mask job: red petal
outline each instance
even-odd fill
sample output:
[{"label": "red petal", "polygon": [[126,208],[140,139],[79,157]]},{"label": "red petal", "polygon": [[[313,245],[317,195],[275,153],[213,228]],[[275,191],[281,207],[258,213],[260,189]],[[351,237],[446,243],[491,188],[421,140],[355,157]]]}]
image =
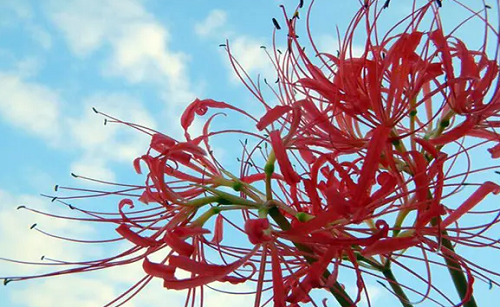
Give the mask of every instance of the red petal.
[{"label": "red petal", "polygon": [[136,158],[133,163],[134,168],[137,174],[142,174],[140,165],[141,157],[137,158]]},{"label": "red petal", "polygon": [[147,274],[155,277],[171,279],[175,278],[174,276],[176,267],[169,265],[160,264],[156,263],[150,262],[147,257],[145,257],[143,262],[143,266],[142,266],[144,270]]},{"label": "red petal", "polygon": [[194,251],[194,247],[190,244],[181,239],[180,239],[178,235],[174,233],[167,232],[164,237],[163,240],[165,243],[169,245],[169,247],[180,255],[186,256],[190,256],[192,255]]},{"label": "red petal", "polygon": [[271,143],[282,174],[285,180],[288,184],[293,185],[299,182],[300,178],[296,172],[294,171],[292,166],[290,162],[281,138],[278,131],[274,129],[270,134]]},{"label": "red petal", "polygon": [[419,144],[421,147],[435,158],[440,154],[439,149],[438,151],[434,145],[433,145],[427,140],[419,138],[414,138],[415,142]]},{"label": "red petal", "polygon": [[169,258],[169,264],[187,271],[197,274],[204,274],[199,276],[180,280],[172,279],[164,279],[164,287],[170,289],[179,290],[188,289],[204,285],[222,279],[230,273],[239,267],[254,254],[250,252],[247,256],[231,264],[223,266],[215,265],[210,265],[206,263],[200,263],[183,256],[173,256]]},{"label": "red petal", "polygon": [[374,129],[372,137],[368,145],[366,156],[364,160],[357,186],[355,194],[355,199],[358,201],[364,198],[370,193],[372,185],[375,183],[374,176],[379,167],[380,157],[382,152],[385,148],[386,142],[388,138],[391,128],[383,126],[379,126]]},{"label": "red petal", "polygon": [[445,228],[456,221],[470,210],[485,198],[488,194],[492,193],[496,195],[500,192],[500,186],[492,182],[488,181],[479,187],[476,191],[445,219],[441,223],[441,228]]},{"label": "red petal", "polygon": [[121,236],[138,246],[143,247],[159,246],[161,243],[156,241],[153,239],[147,237],[143,237],[132,231],[130,229],[127,225],[123,224],[120,225],[120,226],[115,229]]},{"label": "red petal", "polygon": [[210,234],[211,232],[210,230],[199,227],[178,227],[173,230],[173,231],[179,238],[183,238],[188,237],[201,235],[206,234]]},{"label": "red petal", "polygon": [[261,218],[259,219],[248,219],[245,223],[245,231],[249,239],[252,244],[259,244],[263,243],[272,239],[272,237],[263,232],[268,229],[270,225],[268,220],[265,218]]},{"label": "red petal", "polygon": [[207,113],[208,108],[218,108],[225,109],[225,108],[234,110],[244,114],[250,117],[248,114],[240,109],[226,103],[217,101],[210,99],[206,99],[202,100],[196,99],[186,108],[181,117],[181,125],[185,131],[185,135],[186,139],[190,140],[190,136],[187,131],[193,121],[195,117],[195,113],[199,115],[203,115]]},{"label": "red petal", "polygon": [[477,122],[477,119],[471,116],[458,126],[449,131],[434,139],[429,140],[430,143],[435,146],[445,145],[459,139],[459,138],[464,137],[467,133],[473,129]]},{"label": "red petal", "polygon": [[500,157],[500,143],[499,143],[493,147],[488,149],[489,154],[490,153],[492,158],[495,159]]},{"label": "red petal", "polygon": [[285,291],[283,282],[282,271],[279,257],[277,249],[274,245],[270,245],[271,252],[272,270],[273,293],[274,293],[273,299],[275,307],[285,307]]},{"label": "red petal", "polygon": [[215,222],[214,231],[214,235],[211,241],[211,242],[219,245],[223,238],[223,224],[224,218],[222,214],[218,214],[218,215]]},{"label": "red petal", "polygon": [[390,238],[382,239],[367,247],[363,250],[362,254],[367,257],[376,255],[392,253],[392,252],[409,248],[410,247],[418,245],[420,241],[417,237],[414,236],[410,237],[402,237]]},{"label": "red petal", "polygon": [[281,106],[279,105],[267,111],[265,115],[260,119],[256,126],[258,130],[262,130],[285,114],[293,109],[289,106]]},{"label": "red petal", "polygon": [[[263,180],[266,178],[266,174],[264,173],[256,173],[258,174],[254,174],[241,178],[242,181],[249,184],[254,183],[254,182]],[[284,180],[283,176],[279,175],[280,174],[273,173],[271,177],[271,178],[279,180]]]}]

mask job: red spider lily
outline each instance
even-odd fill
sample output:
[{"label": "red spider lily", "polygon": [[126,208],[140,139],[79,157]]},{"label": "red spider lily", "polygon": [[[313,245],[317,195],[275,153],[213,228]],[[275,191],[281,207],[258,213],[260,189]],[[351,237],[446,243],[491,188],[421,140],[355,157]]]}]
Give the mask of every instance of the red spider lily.
[{"label": "red spider lily", "polygon": [[[308,27],[313,4],[307,11],[307,32],[314,54],[307,54],[297,34],[302,1],[290,19],[284,9],[288,49],[283,53],[275,47],[269,55],[280,78],[276,88],[271,87],[280,103],[276,107],[267,104],[260,89],[244,72],[226,45],[230,60],[241,80],[265,107],[265,114],[257,119],[242,108],[225,102],[197,99],[188,106],[180,119],[186,141],[178,141],[164,134],[102,114],[114,122],[125,124],[151,135],[150,149],[133,163],[136,172],[141,175],[144,163],[148,168],[145,184],[139,186],[119,185],[119,190],[108,192],[87,190],[92,196],[117,195],[125,197],[118,203],[118,213],[113,215],[69,207],[90,217],[79,220],[113,223],[120,238],[129,241],[134,247],[114,257],[80,263],[58,262],[75,268],[37,276],[9,277],[10,281],[102,269],[141,260],[146,277],[110,304],[122,305],[153,278],[162,278],[165,288],[175,290],[190,289],[186,303],[194,305],[196,289],[210,287],[213,282],[255,283],[255,307],[271,301],[277,306],[295,306],[307,302],[317,305],[312,289],[325,289],[342,306],[356,306],[364,296],[370,304],[367,286],[370,280],[384,281],[405,307],[426,300],[434,305],[477,306],[472,292],[475,279],[500,286],[498,270],[488,269],[457,253],[455,247],[499,248],[498,242],[486,233],[500,221],[500,209],[477,211],[487,196],[500,193],[500,186],[491,181],[472,182],[474,176],[499,167],[493,163],[473,168],[470,154],[488,151],[493,159],[500,156],[497,115],[499,111],[498,68],[498,45],[493,57],[488,53],[487,34],[480,49],[471,48],[455,34],[468,20],[447,34],[439,16],[440,1],[425,2],[420,7],[415,0],[411,13],[382,34],[377,26],[388,10],[389,1],[364,1],[347,29],[337,55],[317,50]],[[239,132],[252,140],[253,148],[245,142],[238,173],[216,159],[208,143],[213,136]],[[208,131],[215,114],[207,120],[201,135],[193,136],[188,131],[196,116],[206,115],[212,109],[220,109],[245,116],[258,131],[235,129]],[[442,291],[433,277],[435,267],[448,267],[459,296],[458,302]],[[498,42],[498,30],[491,25],[483,9],[476,12],[458,2],[448,1],[470,12],[471,18],[485,23],[485,31]],[[349,270],[358,290],[349,294],[340,283]],[[479,214],[491,220],[470,226],[461,226],[467,216]],[[359,28],[364,30],[362,55],[352,55]],[[134,209],[134,198],[152,207],[124,213],[125,206]],[[158,264],[149,260],[153,254],[164,254],[164,261]],[[392,267],[411,278],[396,279]],[[237,236],[241,245],[227,243],[231,236]],[[190,276],[180,279],[175,274],[182,270]],[[77,197],[53,198],[63,203]],[[274,19],[277,30],[282,28]]]}]

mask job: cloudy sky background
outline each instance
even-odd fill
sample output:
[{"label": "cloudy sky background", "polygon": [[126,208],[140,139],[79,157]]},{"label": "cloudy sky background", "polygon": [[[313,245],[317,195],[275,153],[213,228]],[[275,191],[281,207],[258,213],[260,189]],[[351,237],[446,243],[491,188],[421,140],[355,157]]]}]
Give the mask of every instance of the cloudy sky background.
[{"label": "cloudy sky background", "polygon": [[[0,151],[0,256],[36,262],[43,254],[58,259],[84,260],[104,255],[108,250],[127,248],[124,242],[107,247],[66,243],[46,237],[29,228],[35,222],[41,229],[71,237],[90,238],[111,237],[111,231],[99,226],[45,218],[16,208],[21,205],[63,214],[68,211],[38,194],[53,194],[53,185],[93,186],[70,177],[70,172],[104,180],[140,183],[142,178],[135,177],[131,161],[146,150],[149,141],[147,137],[123,126],[103,125],[103,118],[92,112],[92,107],[122,119],[154,128],[180,138],[179,114],[195,97],[211,98],[247,106],[256,115],[264,114],[261,107],[238,81],[231,69],[226,54],[218,45],[229,39],[235,56],[253,78],[259,73],[272,81],[276,77],[260,45],[271,46],[272,16],[282,20],[278,1],[189,1],[189,5],[181,1],[123,0],[102,0],[34,1],[0,0]],[[141,278],[143,274],[139,264],[93,273],[11,284],[0,288],[0,305],[8,307],[51,307],[55,306],[94,307],[107,303]],[[335,4],[320,4],[313,12],[319,17],[313,25],[318,44],[330,52],[335,53],[335,25],[339,25],[342,32],[358,2],[330,1]],[[127,306],[182,306],[185,292],[165,291],[159,281],[154,281]],[[220,294],[208,293],[205,306],[254,306],[251,297],[237,296],[222,300]],[[376,283],[368,284],[375,306],[396,304],[390,294]],[[0,262],[0,275],[42,273],[42,268],[10,265]],[[215,152],[229,161],[235,161],[240,151],[233,151],[222,142],[214,144]],[[490,291],[486,284],[478,284],[478,301],[486,304],[500,293],[495,289]],[[393,0],[390,16],[395,19],[408,8]],[[116,206],[116,202],[94,199],[91,207]],[[286,1],[289,12],[297,4],[293,1]],[[239,290],[245,291],[247,286],[239,286]]]}]

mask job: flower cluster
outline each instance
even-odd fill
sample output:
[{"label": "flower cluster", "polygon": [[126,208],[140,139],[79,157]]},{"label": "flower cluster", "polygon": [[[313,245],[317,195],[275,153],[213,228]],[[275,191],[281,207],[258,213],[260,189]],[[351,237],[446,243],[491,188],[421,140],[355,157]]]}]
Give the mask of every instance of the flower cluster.
[{"label": "flower cluster", "polygon": [[[364,0],[344,35],[336,54],[318,50],[310,32],[309,21],[313,4],[306,10],[302,1],[290,16],[283,7],[284,23],[274,19],[275,33],[287,32],[286,50],[281,51],[275,42],[271,52],[265,50],[276,69],[278,83],[269,86],[279,104],[269,106],[259,85],[249,78],[232,54],[229,43],[224,44],[236,73],[265,109],[264,116],[256,117],[238,106],[210,99],[197,99],[188,106],[181,117],[181,125],[185,132],[183,141],[144,127],[121,121],[98,111],[110,122],[118,122],[135,128],[151,136],[150,149],[132,163],[138,174],[146,173],[145,185],[125,187],[103,194],[128,196],[118,203],[118,214],[111,216],[70,206],[94,220],[115,224],[119,237],[132,243],[134,248],[111,258],[69,264],[72,268],[39,276],[9,277],[10,281],[100,269],[136,261],[142,263],[146,277],[110,304],[122,305],[154,277],[162,279],[165,288],[175,290],[190,289],[186,303],[195,304],[196,288],[210,287],[212,282],[255,283],[255,307],[271,302],[276,306],[296,306],[308,302],[317,305],[312,289],[326,289],[341,306],[356,306],[364,296],[370,303],[366,279],[377,279],[406,306],[425,300],[438,305],[476,306],[472,285],[478,279],[498,286],[499,270],[486,268],[459,254],[458,248],[499,248],[498,241],[487,234],[500,220],[500,209],[474,210],[488,195],[500,193],[500,185],[482,178],[500,166],[492,161],[500,156],[499,113],[500,107],[498,30],[488,20],[488,5],[476,11],[456,1],[447,1],[447,5],[461,7],[471,16],[451,31],[445,32],[439,12],[446,9],[441,1],[414,1],[411,12],[382,34],[377,25],[389,12],[390,1]],[[196,117],[202,117],[214,108],[244,116],[256,130],[230,129],[212,132],[210,126],[219,112],[207,119],[200,135],[191,135],[189,129]],[[211,138],[238,133],[246,137],[238,171],[234,173],[228,163],[217,159],[210,146]],[[484,23],[484,40],[479,48],[473,49],[455,34],[472,19]],[[458,294],[458,301],[433,281],[433,270],[447,267]],[[306,16],[308,42],[299,41],[301,15]],[[357,290],[348,292],[342,283],[345,274],[351,274]],[[124,207],[133,208],[140,201],[147,208],[124,213]],[[164,261],[157,263],[150,260],[150,255],[164,253]],[[480,167],[473,163],[472,152],[484,157]],[[178,271],[188,272],[189,277],[179,278]],[[471,221],[466,217],[479,214],[481,218]],[[363,31],[363,41],[357,39],[356,32]],[[67,198],[58,197],[53,199],[66,204]],[[236,243],[230,236],[244,235]],[[308,55],[304,44],[314,51]]]}]

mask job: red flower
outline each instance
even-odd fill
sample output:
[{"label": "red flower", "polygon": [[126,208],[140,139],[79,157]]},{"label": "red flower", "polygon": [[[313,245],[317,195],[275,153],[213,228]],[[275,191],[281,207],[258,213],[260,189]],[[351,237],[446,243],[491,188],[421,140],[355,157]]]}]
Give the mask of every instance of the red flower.
[{"label": "red flower", "polygon": [[[274,306],[296,306],[304,301],[316,304],[312,289],[326,289],[341,306],[356,306],[363,296],[369,298],[367,286],[373,278],[386,283],[404,306],[411,306],[410,301],[423,301],[427,303],[475,306],[472,288],[475,278],[498,285],[499,270],[489,269],[458,254],[454,247],[499,248],[498,241],[485,233],[500,220],[500,209],[476,211],[488,195],[500,193],[500,185],[475,176],[499,167],[487,160],[483,166],[474,166],[470,157],[475,151],[490,152],[492,159],[500,156],[500,142],[496,129],[499,125],[498,57],[489,55],[486,40],[478,50],[471,49],[454,31],[445,34],[439,14],[440,0],[413,7],[406,18],[394,22],[394,27],[383,33],[378,23],[388,14],[389,1],[364,1],[345,33],[337,55],[318,50],[307,28],[314,52],[307,54],[296,35],[302,3],[290,19],[284,10],[288,49],[283,53],[275,48],[270,56],[280,78],[274,93],[279,104],[273,107],[267,103],[258,85],[248,78],[226,44],[230,60],[243,82],[266,110],[259,120],[239,106],[209,99],[192,101],[180,119],[185,135],[183,142],[129,123],[123,123],[148,133],[151,138],[150,149],[132,163],[138,175],[147,167],[145,184],[138,186],[117,185],[120,189],[112,192],[91,191],[89,196],[122,195],[117,215],[87,211],[71,205],[72,209],[91,217],[82,219],[116,224],[116,232],[135,247],[112,258],[79,263],[77,268],[38,276],[10,277],[10,281],[106,268],[140,260],[149,278],[162,278],[165,288],[174,290],[203,288],[214,282],[255,283],[255,306],[266,305],[262,293],[271,289]],[[208,131],[215,114],[208,118],[200,135],[192,136],[188,131],[196,115],[203,116],[213,108],[243,115],[258,131],[235,129]],[[244,143],[238,171],[231,171],[231,166],[216,159],[209,144],[213,136],[239,132],[251,140]],[[442,292],[433,276],[434,268],[444,265],[449,269],[460,300]],[[347,293],[342,284],[346,268],[352,270],[357,289],[356,293]],[[499,36],[484,14],[470,15],[482,22],[497,45]],[[125,214],[125,205],[132,209],[134,197],[151,206]],[[481,215],[476,225],[464,226],[467,215]],[[152,263],[149,256],[164,252],[163,263]],[[191,277],[179,279],[174,275],[177,269],[189,272]],[[354,44],[364,46],[361,54],[353,54]],[[76,197],[53,198],[62,202]],[[361,43],[356,39],[359,32],[364,33]],[[141,254],[131,259],[126,257],[134,252]],[[442,258],[444,264],[435,260],[433,256]],[[310,8],[306,22],[309,26]]]}]

